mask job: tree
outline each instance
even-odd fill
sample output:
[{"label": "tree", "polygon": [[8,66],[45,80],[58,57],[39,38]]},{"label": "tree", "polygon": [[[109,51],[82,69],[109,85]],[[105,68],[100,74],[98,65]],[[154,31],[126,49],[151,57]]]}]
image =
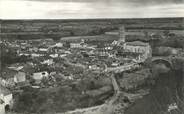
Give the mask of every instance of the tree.
[{"label": "tree", "polygon": [[164,36],[167,37],[168,37],[170,32],[168,31],[170,30],[167,30],[163,31]]}]

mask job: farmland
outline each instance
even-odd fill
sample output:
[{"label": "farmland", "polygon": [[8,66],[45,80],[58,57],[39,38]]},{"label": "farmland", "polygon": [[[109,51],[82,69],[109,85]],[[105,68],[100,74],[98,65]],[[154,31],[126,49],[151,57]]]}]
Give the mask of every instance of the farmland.
[{"label": "farmland", "polygon": [[87,20],[1,20],[1,38],[5,38],[24,39],[29,39],[50,38],[55,38],[55,39],[64,37],[69,36],[85,36],[89,35],[90,36],[103,34],[108,31],[118,30],[118,26],[125,25],[128,31],[129,30],[139,31],[141,30],[145,31],[164,30],[173,30],[177,31],[184,30],[183,18],[156,18],[150,19],[152,18],[148,19],[111,19]]}]

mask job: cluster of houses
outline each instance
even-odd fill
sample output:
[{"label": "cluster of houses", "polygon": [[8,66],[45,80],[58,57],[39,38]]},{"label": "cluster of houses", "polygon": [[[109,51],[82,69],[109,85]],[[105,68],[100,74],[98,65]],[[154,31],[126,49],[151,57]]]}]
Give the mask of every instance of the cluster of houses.
[{"label": "cluster of houses", "polygon": [[[14,90],[21,89],[21,88],[26,86],[30,86],[35,87],[32,85],[30,85],[30,79],[28,78],[28,74],[26,72],[19,68],[10,67],[6,69],[7,70],[2,72],[3,78],[0,78],[0,114],[5,114],[5,112],[10,110],[12,108],[13,104],[13,93],[9,90]],[[50,74],[46,71],[41,71],[43,72],[36,72],[32,74],[31,73],[31,77],[34,81],[35,79],[35,84],[40,84],[43,78],[48,78]]]},{"label": "cluster of houses", "polygon": [[[124,28],[120,28],[119,36],[120,38],[117,42],[116,40],[114,41],[110,44],[106,44],[100,47],[101,48],[96,48],[95,52],[96,52],[97,55],[104,56],[112,57],[117,58],[118,55],[120,55],[120,58],[132,58],[130,59],[134,60],[138,62],[139,61],[143,61],[152,56],[152,51],[151,46],[147,43],[139,41],[127,42],[125,40],[125,34],[126,34],[124,30]],[[113,62],[112,64],[114,64]]]},{"label": "cluster of houses", "polygon": [[[13,43],[8,44],[15,48],[18,55],[21,56],[23,55],[32,58],[33,61],[39,58],[39,64],[50,66],[55,66],[59,63],[54,63],[54,59],[61,58],[65,58],[67,63],[70,65],[81,66],[85,65],[87,69],[95,71],[100,70],[105,70],[109,67],[105,61],[110,62],[110,67],[116,67],[122,63],[122,65],[126,65],[127,59],[131,56],[131,60],[139,61],[144,60],[152,56],[151,48],[149,44],[140,41],[128,42],[125,41],[125,32],[123,27],[121,27],[119,33],[120,40],[115,41],[108,43],[103,43],[99,45],[94,45],[86,43],[84,39],[79,41],[63,42],[53,42],[53,40],[46,39],[44,40],[37,40],[17,41]],[[13,97],[11,92],[5,88],[14,88],[28,86],[36,87],[30,84],[30,78],[34,80],[36,84],[41,83],[42,79],[47,78],[53,74],[53,72],[50,73],[46,70],[35,71],[31,71],[36,65],[32,62],[28,63],[20,64],[19,63],[11,65],[4,69],[2,73],[1,72],[0,83],[1,87],[0,92],[0,114],[4,114],[6,110],[10,108],[13,102]],[[71,74],[71,76],[62,76],[65,78],[72,80],[75,74]],[[78,58],[76,57],[72,58],[72,56],[82,56],[82,58]],[[72,60],[69,60],[70,56]],[[108,59],[112,57],[112,60]],[[137,55],[135,56],[132,57],[132,55]],[[70,61],[74,61],[73,63]],[[58,73],[61,74],[61,72]]]},{"label": "cluster of houses", "polygon": [[17,71],[17,67],[16,70],[11,67],[10,67],[5,70],[3,70],[1,75],[3,76],[0,79],[0,84],[5,87],[9,88],[20,87],[28,86],[30,81],[30,78],[36,81],[36,82],[40,82],[45,76],[46,78],[50,75],[48,71],[44,71],[34,72],[32,71],[28,72],[30,71],[25,71],[23,67],[22,66],[18,66],[23,68],[18,70]]}]

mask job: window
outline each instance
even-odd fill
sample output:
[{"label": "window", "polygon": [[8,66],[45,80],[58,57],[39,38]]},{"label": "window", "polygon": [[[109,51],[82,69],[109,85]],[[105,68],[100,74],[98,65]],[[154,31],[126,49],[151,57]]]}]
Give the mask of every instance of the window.
[{"label": "window", "polygon": [[0,104],[4,104],[5,103],[1,98],[0,100]]},{"label": "window", "polygon": [[43,72],[42,75],[45,75],[47,73]]}]

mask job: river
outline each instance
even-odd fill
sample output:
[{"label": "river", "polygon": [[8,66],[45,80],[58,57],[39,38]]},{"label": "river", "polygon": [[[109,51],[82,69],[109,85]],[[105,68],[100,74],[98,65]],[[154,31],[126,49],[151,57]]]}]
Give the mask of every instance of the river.
[{"label": "river", "polygon": [[[125,112],[125,114],[184,114],[184,101],[183,97],[182,88],[184,86],[183,75],[181,71],[170,71],[167,73],[163,74],[159,74],[155,81],[156,81],[155,85],[152,87],[149,94],[138,100],[129,107]],[[172,103],[173,104],[176,103],[175,106],[177,106],[177,108],[170,111],[170,113],[168,110]]]}]

